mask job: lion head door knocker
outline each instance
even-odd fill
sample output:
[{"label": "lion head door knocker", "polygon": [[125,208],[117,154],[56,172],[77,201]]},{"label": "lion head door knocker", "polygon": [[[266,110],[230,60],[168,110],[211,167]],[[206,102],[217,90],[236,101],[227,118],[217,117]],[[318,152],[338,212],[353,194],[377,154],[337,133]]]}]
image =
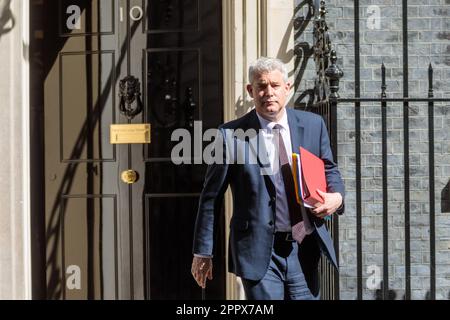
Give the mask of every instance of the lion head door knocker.
[{"label": "lion head door knocker", "polygon": [[[121,113],[131,120],[137,115],[142,112],[143,108],[141,99],[140,84],[139,80],[132,76],[128,76],[121,80],[120,79],[119,87],[120,91],[119,94],[120,100],[119,109]],[[136,102],[134,106],[132,105]]]}]

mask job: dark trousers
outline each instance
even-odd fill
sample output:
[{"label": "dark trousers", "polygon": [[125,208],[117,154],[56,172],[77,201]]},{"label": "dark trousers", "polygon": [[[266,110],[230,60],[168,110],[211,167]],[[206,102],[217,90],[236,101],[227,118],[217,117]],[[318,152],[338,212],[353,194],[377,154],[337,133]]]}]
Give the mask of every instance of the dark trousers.
[{"label": "dark trousers", "polygon": [[274,243],[271,260],[266,274],[261,280],[257,281],[242,279],[245,293],[248,300],[316,300],[320,297],[314,297],[308,287],[298,258],[298,253],[299,247],[297,242],[286,240],[285,233],[277,234]]}]

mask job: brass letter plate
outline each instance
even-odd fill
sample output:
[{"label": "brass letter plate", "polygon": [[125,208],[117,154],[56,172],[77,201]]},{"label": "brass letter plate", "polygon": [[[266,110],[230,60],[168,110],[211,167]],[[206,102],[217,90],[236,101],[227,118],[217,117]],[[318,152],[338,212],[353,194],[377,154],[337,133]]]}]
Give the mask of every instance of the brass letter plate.
[{"label": "brass letter plate", "polygon": [[151,124],[115,124],[110,126],[110,138],[111,144],[147,144],[151,143]]}]

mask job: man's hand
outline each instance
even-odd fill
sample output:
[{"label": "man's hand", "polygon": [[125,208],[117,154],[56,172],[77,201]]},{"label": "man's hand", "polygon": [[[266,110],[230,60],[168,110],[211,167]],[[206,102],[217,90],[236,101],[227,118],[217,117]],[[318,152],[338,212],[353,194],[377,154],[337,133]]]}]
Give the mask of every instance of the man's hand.
[{"label": "man's hand", "polygon": [[208,258],[198,257],[194,256],[191,269],[191,272],[194,278],[200,287],[205,288],[206,286],[206,278],[210,279],[208,280],[213,280],[212,271],[212,258]]},{"label": "man's hand", "polygon": [[318,205],[313,211],[316,216],[320,218],[324,218],[329,215],[333,214],[342,204],[343,199],[341,194],[337,192],[335,193],[327,193],[320,191],[322,190],[317,190],[320,196],[324,199],[324,204],[318,203]]}]

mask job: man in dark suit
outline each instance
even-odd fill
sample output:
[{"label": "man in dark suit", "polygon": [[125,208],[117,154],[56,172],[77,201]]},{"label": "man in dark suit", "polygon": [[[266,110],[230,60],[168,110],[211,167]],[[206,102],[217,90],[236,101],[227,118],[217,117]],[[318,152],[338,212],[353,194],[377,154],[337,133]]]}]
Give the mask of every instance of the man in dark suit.
[{"label": "man in dark suit", "polygon": [[[344,186],[331,152],[328,133],[322,118],[315,114],[286,108],[287,98],[291,87],[284,64],[278,59],[260,58],[250,66],[248,92],[254,101],[255,109],[238,119],[223,125],[218,129],[223,138],[217,140],[223,142],[223,160],[208,166],[203,189],[200,199],[194,235],[192,273],[199,286],[205,287],[206,279],[212,279],[213,242],[225,191],[230,185],[233,195],[233,213],[230,224],[229,255],[229,271],[242,278],[245,293],[248,299],[265,299],[270,300],[287,299],[298,300],[319,298],[318,265],[321,251],[337,269],[337,262],[332,240],[324,223],[324,218],[334,213],[343,214]],[[301,146],[324,160],[327,189],[319,192],[325,202],[309,209],[298,204],[295,200],[292,178],[281,169],[290,167],[292,151],[298,153]],[[253,150],[249,139],[240,139],[238,135],[229,135],[239,129],[244,131],[253,130],[264,135],[262,152],[258,148],[257,163],[250,163],[248,155],[243,162],[234,163],[227,155],[231,149],[240,150],[239,145],[243,145],[249,150]],[[303,238],[298,240],[293,239],[294,220],[303,222]],[[269,167],[276,169],[279,163],[281,170],[265,170]],[[271,153],[272,148],[279,152]]]}]

